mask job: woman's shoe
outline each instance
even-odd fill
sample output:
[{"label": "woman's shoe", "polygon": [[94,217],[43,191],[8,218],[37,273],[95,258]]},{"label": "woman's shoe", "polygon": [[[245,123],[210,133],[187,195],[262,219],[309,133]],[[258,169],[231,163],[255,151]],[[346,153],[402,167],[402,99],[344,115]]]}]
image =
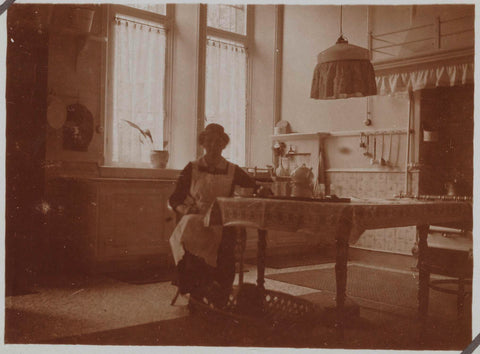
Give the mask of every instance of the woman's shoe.
[{"label": "woman's shoe", "polygon": [[205,295],[207,298],[209,303],[212,303],[216,308],[223,309],[226,305],[228,301],[231,290],[223,287],[215,281],[208,284],[205,290]]}]

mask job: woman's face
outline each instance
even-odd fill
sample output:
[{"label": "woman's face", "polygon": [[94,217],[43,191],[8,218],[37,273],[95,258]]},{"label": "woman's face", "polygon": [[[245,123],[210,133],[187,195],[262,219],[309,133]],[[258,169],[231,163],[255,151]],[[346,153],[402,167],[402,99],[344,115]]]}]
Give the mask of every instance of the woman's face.
[{"label": "woman's face", "polygon": [[225,143],[223,139],[219,136],[215,134],[208,134],[210,135],[206,135],[202,144],[205,150],[207,155],[214,156],[220,156],[225,146]]}]

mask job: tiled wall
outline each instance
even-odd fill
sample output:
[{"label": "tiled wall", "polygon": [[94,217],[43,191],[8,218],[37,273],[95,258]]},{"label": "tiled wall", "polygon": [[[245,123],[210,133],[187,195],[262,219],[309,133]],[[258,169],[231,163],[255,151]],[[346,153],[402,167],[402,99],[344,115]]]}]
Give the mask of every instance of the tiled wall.
[{"label": "tiled wall", "polygon": [[[333,172],[328,172],[329,183],[334,186],[335,193],[341,196],[352,196],[360,198],[390,198],[401,192],[405,192],[405,176],[404,172],[364,171],[347,171]],[[415,241],[415,227],[404,227],[402,228],[396,228],[373,230],[369,230],[364,233],[353,247],[358,247],[404,254],[410,254]],[[418,173],[412,173],[410,179],[411,193],[416,194],[418,191]]]}]

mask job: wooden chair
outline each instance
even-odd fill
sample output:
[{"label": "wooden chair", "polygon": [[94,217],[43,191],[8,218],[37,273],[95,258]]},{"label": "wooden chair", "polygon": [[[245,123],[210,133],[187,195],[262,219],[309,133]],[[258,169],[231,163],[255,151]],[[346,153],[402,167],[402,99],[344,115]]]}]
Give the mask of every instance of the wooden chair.
[{"label": "wooden chair", "polygon": [[[244,262],[244,253],[246,245],[246,231],[244,227],[239,227],[229,228],[235,231],[235,249],[234,253],[236,270],[239,274],[239,285],[242,286],[244,278],[243,272]],[[175,221],[177,225],[183,215],[175,211],[169,205],[169,209],[175,212]],[[177,290],[171,302],[171,306],[174,306],[180,294],[180,289]]]},{"label": "wooden chair", "polygon": [[[431,226],[429,230],[428,245],[425,267],[428,273],[442,275],[451,279],[434,279],[429,281],[429,288],[438,291],[455,295],[457,296],[457,318],[462,319],[464,312],[464,305],[466,296],[471,296],[471,288],[473,272],[473,257],[472,252],[473,246],[472,233],[461,230]],[[456,286],[456,289],[452,289],[452,284]]]}]

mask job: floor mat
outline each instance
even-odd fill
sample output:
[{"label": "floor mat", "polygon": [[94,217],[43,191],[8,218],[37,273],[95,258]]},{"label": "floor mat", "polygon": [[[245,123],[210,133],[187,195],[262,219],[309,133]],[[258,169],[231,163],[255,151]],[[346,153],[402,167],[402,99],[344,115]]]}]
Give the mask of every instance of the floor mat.
[{"label": "floor mat", "polygon": [[151,283],[171,281],[175,278],[176,274],[175,268],[171,268],[161,267],[162,268],[140,269],[136,270],[126,271],[111,273],[106,274],[106,276],[120,281],[132,284],[147,284]]},{"label": "floor mat", "polygon": [[[348,266],[347,281],[347,296],[362,298],[374,302],[415,309],[417,308],[418,281],[418,275],[416,272],[408,273],[402,273],[385,270],[353,265]],[[334,267],[330,268],[267,275],[266,278],[313,289],[335,293],[336,288]],[[452,317],[456,316],[456,296],[435,291],[430,290],[429,305],[429,309],[440,316],[447,317]],[[470,298],[466,298],[465,309],[471,308]]]},{"label": "floor mat", "polygon": [[[294,267],[314,265],[320,264],[331,263],[335,262],[335,255],[314,253],[315,254],[286,255],[282,255],[268,256],[267,254],[266,261],[266,267],[277,269],[289,268]],[[253,257],[248,258],[243,261],[247,264],[256,265],[257,263],[257,259]]]},{"label": "floor mat", "polygon": [[[111,273],[106,274],[106,276],[120,281],[132,284],[147,284],[151,283],[171,281],[175,279],[176,275],[176,268],[162,268],[157,268],[138,270],[126,271]],[[243,273],[247,273],[249,271],[244,269]],[[238,273],[239,269],[236,269],[236,273]]]}]

